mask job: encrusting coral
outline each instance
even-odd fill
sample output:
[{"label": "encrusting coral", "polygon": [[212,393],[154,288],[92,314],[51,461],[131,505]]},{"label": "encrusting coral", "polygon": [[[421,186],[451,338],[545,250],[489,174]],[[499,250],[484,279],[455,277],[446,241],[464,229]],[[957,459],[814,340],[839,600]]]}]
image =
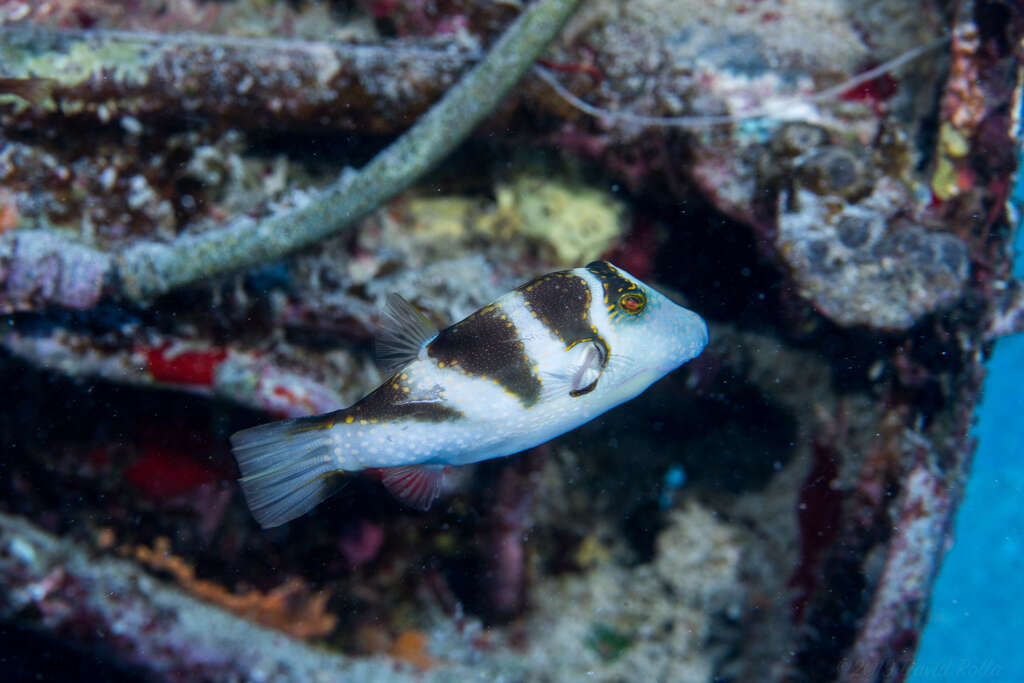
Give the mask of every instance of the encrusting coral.
[{"label": "encrusting coral", "polygon": [[161,536],[155,540],[152,548],[140,545],[128,550],[136,560],[153,570],[170,574],[184,589],[197,597],[225,608],[233,613],[301,639],[327,635],[337,626],[337,617],[326,610],[329,594],[324,591],[311,591],[299,577],[292,577],[279,586],[266,592],[253,589],[243,593],[235,593],[212,581],[198,578],[193,567],[183,558],[170,553],[170,540]]}]

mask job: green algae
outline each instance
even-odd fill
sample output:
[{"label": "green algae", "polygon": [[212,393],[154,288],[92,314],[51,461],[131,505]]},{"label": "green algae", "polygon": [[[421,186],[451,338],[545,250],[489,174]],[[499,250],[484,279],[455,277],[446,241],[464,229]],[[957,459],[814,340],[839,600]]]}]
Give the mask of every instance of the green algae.
[{"label": "green algae", "polygon": [[122,83],[133,85],[144,85],[147,81],[148,70],[152,65],[152,51],[145,46],[125,41],[109,40],[95,41],[77,40],[68,44],[65,50],[48,52],[37,55],[23,54],[21,60],[9,62],[8,69],[23,77],[37,77],[53,79],[63,86],[76,86],[97,77],[113,78]]},{"label": "green algae", "polygon": [[609,625],[597,621],[591,628],[584,641],[586,646],[607,662],[616,661],[633,643],[634,639]]}]

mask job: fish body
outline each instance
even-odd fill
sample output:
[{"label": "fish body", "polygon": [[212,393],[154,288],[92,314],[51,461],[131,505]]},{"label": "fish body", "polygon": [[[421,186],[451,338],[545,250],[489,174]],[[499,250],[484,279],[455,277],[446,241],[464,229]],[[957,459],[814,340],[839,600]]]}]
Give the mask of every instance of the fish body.
[{"label": "fish body", "polygon": [[307,512],[332,492],[337,474],[382,468],[383,483],[404,502],[425,510],[438,494],[443,469],[516,453],[548,441],[637,396],[652,383],[700,353],[709,338],[704,320],[607,262],[594,262],[586,267],[546,274],[518,288],[440,332],[397,296],[389,301],[389,323],[379,343],[381,355],[397,368],[385,383],[350,407],[327,414],[272,423],[235,433],[231,443],[242,474],[240,482],[254,515],[264,527],[276,526]]}]

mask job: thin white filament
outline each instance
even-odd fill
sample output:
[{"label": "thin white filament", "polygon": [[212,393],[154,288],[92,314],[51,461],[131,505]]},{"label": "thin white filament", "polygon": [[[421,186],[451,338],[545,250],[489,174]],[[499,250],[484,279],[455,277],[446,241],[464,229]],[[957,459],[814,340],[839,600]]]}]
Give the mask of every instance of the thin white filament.
[{"label": "thin white filament", "polygon": [[[563,99],[575,108],[597,118],[654,127],[675,127],[687,129],[698,129],[731,124],[739,121],[777,117],[780,109],[785,107],[786,101],[774,102],[771,106],[755,108],[726,115],[692,115],[669,117],[659,117],[612,111],[588,103],[565,88],[547,68],[534,64],[534,71]],[[836,85],[823,90],[792,98],[789,103],[798,104],[831,100],[854,88],[892,71],[947,42],[948,38],[942,38],[930,43],[913,48],[895,58]]]}]

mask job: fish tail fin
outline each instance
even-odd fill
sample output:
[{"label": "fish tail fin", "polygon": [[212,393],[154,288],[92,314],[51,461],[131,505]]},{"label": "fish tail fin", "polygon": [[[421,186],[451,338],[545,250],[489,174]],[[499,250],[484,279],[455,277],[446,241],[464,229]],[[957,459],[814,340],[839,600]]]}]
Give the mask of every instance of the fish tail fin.
[{"label": "fish tail fin", "polygon": [[232,450],[241,474],[239,482],[251,512],[263,528],[276,527],[303,515],[337,491],[344,482],[337,474],[342,473],[331,456],[330,443],[321,427],[307,418],[299,418],[261,425],[240,431],[231,436]]}]

